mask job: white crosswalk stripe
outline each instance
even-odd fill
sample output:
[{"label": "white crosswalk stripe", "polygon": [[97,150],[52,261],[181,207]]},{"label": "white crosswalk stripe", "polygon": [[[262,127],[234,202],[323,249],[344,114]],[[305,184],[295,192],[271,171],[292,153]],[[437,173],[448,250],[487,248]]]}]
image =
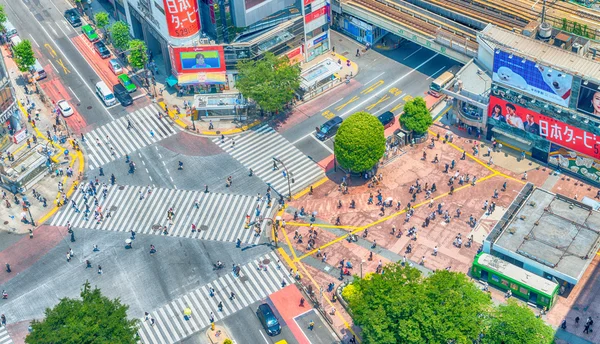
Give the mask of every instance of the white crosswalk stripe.
[{"label": "white crosswalk stripe", "polygon": [[[71,203],[63,208],[52,220],[51,225],[58,226],[66,226],[69,222],[73,228],[85,228],[116,231],[134,231],[139,234],[152,234],[163,235],[158,226],[168,226],[168,235],[208,240],[236,242],[238,238],[244,243],[258,244],[260,238],[251,227],[246,229],[246,216],[250,214],[250,222],[271,217],[273,208],[268,206],[263,200],[257,201],[257,198],[245,195],[234,195],[196,191],[169,189],[153,189],[151,194],[147,195],[147,187],[135,186],[120,187],[115,185],[108,187],[107,197],[103,199],[101,190],[98,199],[98,205],[101,209],[105,218],[98,223],[94,218],[94,198],[88,196],[90,211],[89,219],[86,220],[84,213],[85,208],[84,193],[77,189],[73,197],[80,212],[73,208]],[[175,214],[172,224],[168,225],[167,212],[172,207]],[[196,225],[197,232],[192,232],[192,224]],[[262,221],[262,228],[266,227],[266,221]],[[140,201],[140,191],[144,198]],[[197,199],[199,206],[194,206]]]},{"label": "white crosswalk stripe", "polygon": [[[240,268],[240,276],[236,277],[231,272],[151,312],[150,316],[155,319],[155,324],[151,325],[149,321],[142,320],[139,332],[142,343],[149,344],[169,344],[178,342],[203,329],[210,325],[210,313],[214,313],[214,320],[218,321],[237,312],[251,304],[266,297],[282,288],[282,280],[288,285],[294,282],[285,268],[278,269],[277,256],[272,252]],[[189,320],[185,320],[183,312],[187,308],[193,310]],[[223,312],[218,311],[218,302],[223,302]],[[210,296],[208,290],[212,287],[215,291],[214,297]],[[232,291],[236,294],[233,300],[229,298]],[[259,263],[266,267],[259,271]]]},{"label": "white crosswalk stripe", "polygon": [[278,170],[273,170],[273,156],[284,163],[294,180],[291,186],[292,195],[325,175],[323,169],[305,155],[292,144],[268,125],[264,125],[236,138],[226,138],[222,142],[221,138],[213,138],[214,142],[245,166],[252,169],[257,176],[267,183],[270,183],[273,188],[282,195],[288,195],[288,178],[283,176],[283,168],[280,164]]},{"label": "white crosswalk stripe", "polygon": [[[126,155],[137,150],[162,140],[175,134],[176,130],[165,118],[159,119],[157,114],[162,112],[161,108],[155,104],[148,106],[135,111],[128,116],[119,118],[91,131],[85,135],[85,146],[90,169],[92,170]],[[128,119],[133,127],[128,129]]]},{"label": "white crosswalk stripe", "polygon": [[8,333],[5,326],[0,326],[0,344],[13,344],[13,342]]}]

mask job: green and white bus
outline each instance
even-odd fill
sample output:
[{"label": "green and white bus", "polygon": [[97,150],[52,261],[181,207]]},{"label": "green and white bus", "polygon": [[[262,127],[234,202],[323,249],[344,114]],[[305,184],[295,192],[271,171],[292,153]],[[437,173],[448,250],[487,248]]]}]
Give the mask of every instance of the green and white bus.
[{"label": "green and white bus", "polygon": [[559,284],[535,274],[494,256],[482,252],[475,257],[471,272],[472,276],[484,281],[504,291],[511,290],[512,295],[534,304],[540,307],[545,307],[549,310],[554,304],[559,291]]}]

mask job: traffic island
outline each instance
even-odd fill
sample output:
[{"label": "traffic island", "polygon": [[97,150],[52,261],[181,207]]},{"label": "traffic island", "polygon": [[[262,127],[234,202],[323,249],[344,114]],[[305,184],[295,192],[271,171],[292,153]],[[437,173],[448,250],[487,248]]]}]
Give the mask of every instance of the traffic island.
[{"label": "traffic island", "polygon": [[232,340],[230,336],[227,332],[224,327],[215,325],[213,328],[212,326],[207,329],[206,334],[212,344],[230,344],[234,343],[233,338]]}]

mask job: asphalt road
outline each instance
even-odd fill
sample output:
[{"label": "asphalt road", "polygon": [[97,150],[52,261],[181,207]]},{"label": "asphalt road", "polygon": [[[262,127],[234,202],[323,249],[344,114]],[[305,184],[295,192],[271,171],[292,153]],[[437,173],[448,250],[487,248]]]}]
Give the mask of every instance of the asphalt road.
[{"label": "asphalt road", "polygon": [[[303,152],[317,162],[327,157],[333,153],[333,143],[331,138],[323,142],[318,141],[314,136],[315,128],[321,125],[334,116],[345,118],[358,111],[366,111],[374,115],[378,115],[386,111],[391,111],[396,115],[401,112],[403,104],[412,98],[425,95],[432,80],[448,69],[457,64],[456,62],[411,42],[405,42],[400,48],[389,51],[381,51],[369,50],[359,58],[353,58],[359,65],[359,74],[347,85],[342,85],[318,98],[314,101],[320,105],[315,113],[305,113],[306,119],[295,125],[280,131],[282,135]],[[346,92],[343,88],[352,88],[351,92]]]},{"label": "asphalt road", "polygon": [[72,104],[85,120],[85,125],[102,125],[115,118],[127,114],[126,110],[120,105],[107,109],[95,94],[94,89],[95,84],[101,79],[75,46],[71,39],[81,34],[80,28],[72,28],[63,17],[64,11],[72,6],[63,1],[39,0],[28,0],[20,1],[0,0],[0,4],[4,5],[8,18],[17,29],[21,38],[30,40],[38,58],[43,66],[51,65],[52,70],[48,70],[49,75],[48,79],[41,82],[54,82],[54,78],[60,79],[62,86],[58,90],[65,99],[70,99]]}]

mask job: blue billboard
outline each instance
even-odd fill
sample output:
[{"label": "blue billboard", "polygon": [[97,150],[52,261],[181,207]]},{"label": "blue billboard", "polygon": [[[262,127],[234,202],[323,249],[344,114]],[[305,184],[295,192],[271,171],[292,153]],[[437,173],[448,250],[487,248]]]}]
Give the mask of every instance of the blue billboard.
[{"label": "blue billboard", "polygon": [[517,90],[525,92],[542,99],[568,108],[570,100],[573,77],[563,72],[537,63],[501,50],[496,49],[494,53],[493,76],[494,81]]}]

